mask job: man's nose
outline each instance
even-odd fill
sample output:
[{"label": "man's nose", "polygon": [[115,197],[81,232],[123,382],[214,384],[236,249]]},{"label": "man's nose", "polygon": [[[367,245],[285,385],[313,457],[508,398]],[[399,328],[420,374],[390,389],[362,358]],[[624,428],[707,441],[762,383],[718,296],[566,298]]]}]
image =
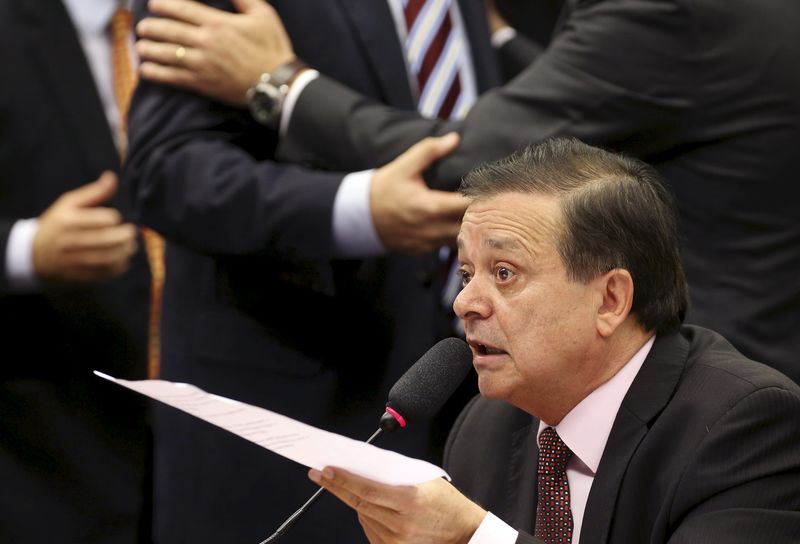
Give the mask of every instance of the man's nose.
[{"label": "man's nose", "polygon": [[479,278],[472,278],[461,290],[454,300],[453,307],[455,314],[462,320],[466,322],[471,319],[482,318],[488,317],[491,313],[491,305],[481,286]]}]

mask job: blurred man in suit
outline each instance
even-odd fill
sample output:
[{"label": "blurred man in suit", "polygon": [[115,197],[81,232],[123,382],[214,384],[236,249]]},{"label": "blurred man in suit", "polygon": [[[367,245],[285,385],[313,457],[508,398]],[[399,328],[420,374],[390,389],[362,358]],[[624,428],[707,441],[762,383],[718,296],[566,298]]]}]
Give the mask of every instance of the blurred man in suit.
[{"label": "blurred man in suit", "polygon": [[110,0],[76,1],[37,0],[28,2],[0,1],[0,57],[5,79],[0,91],[0,319],[2,323],[3,351],[0,381],[0,476],[4,488],[0,502],[0,541],[18,543],[65,542],[130,544],[149,541],[149,520],[139,528],[145,507],[145,469],[148,438],[143,402],[92,376],[93,369],[131,378],[144,378],[148,296],[148,277],[145,258],[137,249],[136,228],[122,219],[128,207],[117,191],[119,115],[113,98],[108,24],[119,3]]},{"label": "blurred man in suit", "polygon": [[356,510],[370,542],[384,544],[407,542],[446,543],[706,543],[794,542],[800,535],[800,387],[775,370],[742,357],[720,334],[694,326],[680,326],[687,303],[687,288],[680,260],[674,201],[656,171],[638,160],[624,158],[572,140],[551,139],[468,174],[461,189],[470,200],[457,242],[464,287],[454,305],[464,323],[482,393],[463,411],[450,437],[444,463],[456,487],[441,479],[415,486],[391,487],[330,468],[308,474]]},{"label": "blurred man in suit", "polygon": [[[235,97],[220,97],[220,103],[160,85],[140,83],[131,114],[131,152],[125,176],[136,202],[137,219],[163,233],[168,240],[164,309],[162,377],[191,382],[211,391],[281,412],[318,426],[363,439],[374,429],[390,385],[436,340],[441,282],[429,259],[405,255],[377,259],[388,250],[411,254],[429,253],[453,241],[465,203],[458,195],[428,190],[418,173],[453,147],[457,138],[425,143],[374,175],[370,198],[348,197],[372,175],[320,172],[274,162],[278,123],[271,109],[285,100],[281,89],[302,67],[289,64],[260,83],[249,113]],[[156,414],[155,536],[158,542],[207,542],[256,540],[287,517],[313,490],[297,467],[207,425],[164,410]],[[400,2],[291,0],[274,2],[298,48],[319,69],[370,96],[400,108],[415,110],[426,95],[418,79],[408,75],[403,36],[409,31]],[[452,112],[469,107],[467,101],[497,81],[481,4],[471,0],[444,4],[454,47],[460,92],[450,97]],[[164,55],[183,66],[205,64],[193,39],[210,39],[210,29],[249,31],[239,15],[214,10],[198,2],[150,2],[147,7],[158,11],[178,8],[189,20],[169,44],[138,44],[139,53]],[[363,538],[354,517],[331,497],[323,498],[285,538],[289,542],[356,541]],[[429,455],[427,425],[421,423],[382,443],[419,456]],[[352,223],[342,206],[368,207],[376,202],[383,212],[365,223]],[[174,28],[149,18],[136,28],[141,35]],[[235,5],[263,18],[264,3],[240,0]],[[223,62],[240,62],[249,52],[234,45]],[[416,207],[412,214],[396,214],[397,200]]]},{"label": "blurred man in suit", "polygon": [[[800,23],[800,4],[791,0],[761,2],[706,0],[698,2],[633,0],[605,1],[568,3],[550,44],[543,52],[509,43],[501,50],[509,64],[515,64],[520,75],[503,87],[482,97],[462,122],[423,119],[407,112],[393,111],[324,77],[299,82],[288,92],[294,99],[281,146],[288,158],[346,171],[384,164],[422,137],[458,130],[463,143],[430,177],[440,187],[456,188],[459,178],[478,163],[500,157],[520,147],[553,136],[573,136],[593,144],[630,153],[656,166],[675,189],[681,214],[682,248],[692,296],[687,320],[722,332],[746,355],[761,360],[800,382],[800,367],[795,360],[800,348],[800,281],[800,227],[794,150],[800,134],[800,49],[789,46]],[[258,41],[244,38],[255,46],[241,64],[211,65],[193,78],[173,78],[169,72],[153,72],[153,77],[206,92],[239,95],[262,73],[285,61],[290,46],[283,42],[279,19],[263,19]],[[210,40],[201,46],[207,58],[232,40]]]}]

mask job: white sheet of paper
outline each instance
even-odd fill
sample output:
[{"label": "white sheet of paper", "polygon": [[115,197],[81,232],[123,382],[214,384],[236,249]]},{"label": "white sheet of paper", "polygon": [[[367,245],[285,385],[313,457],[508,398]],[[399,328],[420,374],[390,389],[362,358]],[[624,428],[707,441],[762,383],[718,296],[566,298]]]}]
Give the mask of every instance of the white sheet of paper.
[{"label": "white sheet of paper", "polygon": [[96,375],[193,415],[278,454],[308,467],[320,470],[326,466],[339,467],[372,480],[392,485],[411,485],[432,480],[438,477],[449,477],[444,470],[428,462],[412,458],[311,426],[275,412],[234,400],[208,393],[190,384],[156,380],[143,380],[133,381],[120,379],[95,371]]}]

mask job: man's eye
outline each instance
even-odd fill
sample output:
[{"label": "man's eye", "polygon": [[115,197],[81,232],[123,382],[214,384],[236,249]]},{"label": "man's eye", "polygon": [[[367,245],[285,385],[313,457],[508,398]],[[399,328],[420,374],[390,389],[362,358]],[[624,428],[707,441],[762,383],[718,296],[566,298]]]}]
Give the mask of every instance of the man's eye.
[{"label": "man's eye", "polygon": [[498,280],[503,281],[507,281],[512,278],[513,273],[507,268],[503,267],[499,267],[496,271],[496,276]]},{"label": "man's eye", "polygon": [[471,280],[471,274],[465,270],[460,270],[459,272],[461,276],[461,283],[462,287],[467,285],[466,284]]}]

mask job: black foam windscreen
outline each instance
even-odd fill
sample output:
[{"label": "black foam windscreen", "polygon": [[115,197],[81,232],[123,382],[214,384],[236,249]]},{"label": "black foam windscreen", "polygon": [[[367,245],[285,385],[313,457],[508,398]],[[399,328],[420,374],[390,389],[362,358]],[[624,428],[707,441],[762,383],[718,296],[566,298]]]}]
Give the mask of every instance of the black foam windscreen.
[{"label": "black foam windscreen", "polygon": [[465,342],[457,338],[446,338],[433,346],[397,381],[389,392],[387,405],[401,414],[407,421],[424,420],[432,418],[455,391],[472,368],[472,352]]}]

